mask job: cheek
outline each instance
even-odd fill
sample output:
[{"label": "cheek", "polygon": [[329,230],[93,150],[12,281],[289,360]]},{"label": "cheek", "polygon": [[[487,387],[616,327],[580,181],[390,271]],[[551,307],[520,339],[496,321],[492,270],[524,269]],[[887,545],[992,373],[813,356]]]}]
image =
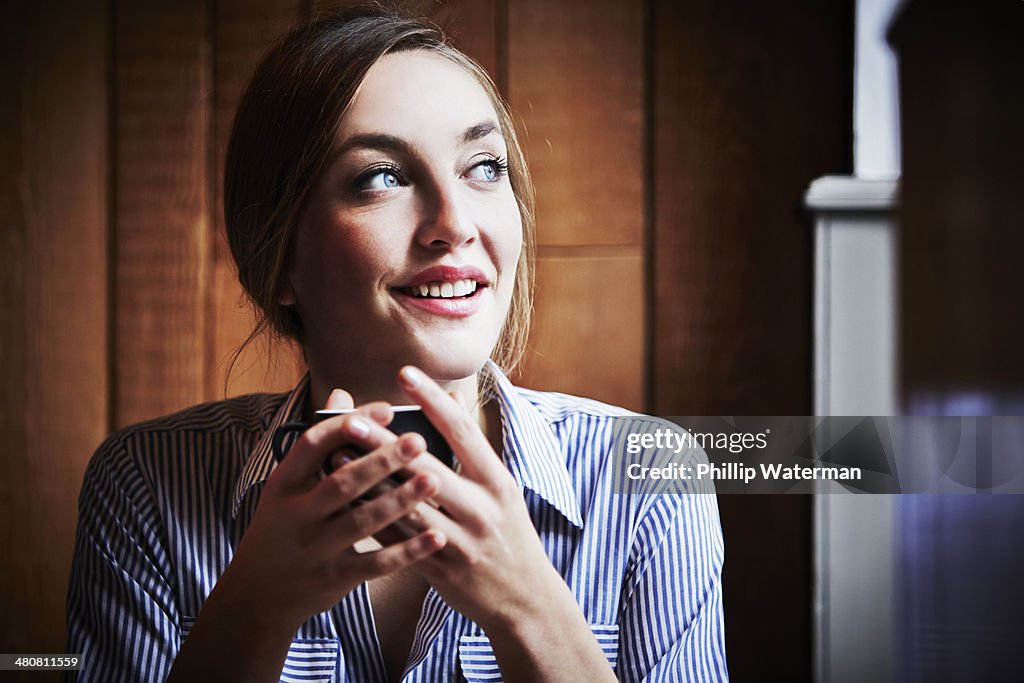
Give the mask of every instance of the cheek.
[{"label": "cheek", "polygon": [[513,201],[513,218],[497,237],[497,248],[502,270],[507,279],[514,280],[523,247],[523,226],[518,211],[518,207]]},{"label": "cheek", "polygon": [[361,226],[335,220],[326,220],[311,228],[310,234],[314,236],[302,248],[303,258],[296,260],[296,274],[309,285],[336,291],[340,287],[351,289],[359,286],[374,285],[380,278],[380,272],[384,265],[382,256],[386,254],[386,245],[379,244],[373,231]]}]

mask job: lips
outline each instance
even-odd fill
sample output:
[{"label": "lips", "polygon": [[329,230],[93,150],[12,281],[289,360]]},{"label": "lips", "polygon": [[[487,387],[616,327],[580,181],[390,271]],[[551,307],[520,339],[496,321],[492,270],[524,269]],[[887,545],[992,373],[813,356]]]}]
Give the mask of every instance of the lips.
[{"label": "lips", "polygon": [[407,281],[393,288],[396,298],[409,306],[435,314],[450,317],[466,317],[475,313],[480,307],[484,291],[488,288],[489,282],[481,269],[470,266],[457,267],[447,266],[434,266],[419,273]]}]

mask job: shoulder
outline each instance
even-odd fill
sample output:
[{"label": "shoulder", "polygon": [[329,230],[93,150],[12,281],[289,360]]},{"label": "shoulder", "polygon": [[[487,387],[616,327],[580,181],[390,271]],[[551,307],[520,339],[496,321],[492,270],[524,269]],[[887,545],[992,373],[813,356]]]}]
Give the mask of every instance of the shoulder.
[{"label": "shoulder", "polygon": [[102,442],[92,457],[85,475],[86,486],[102,481],[129,486],[133,482],[150,481],[164,473],[179,477],[191,475],[184,470],[194,470],[204,463],[212,463],[232,469],[239,467],[267,427],[274,413],[287,397],[287,393],[275,394],[252,394],[199,404],[173,413],[127,426],[112,433]]},{"label": "shoulder", "polygon": [[536,412],[557,433],[585,431],[593,432],[593,436],[603,435],[610,440],[622,437],[628,433],[644,433],[660,429],[681,430],[678,426],[667,420],[588,398],[556,392],[541,391],[515,386],[514,390],[520,399],[528,403]]},{"label": "shoulder", "polygon": [[582,417],[609,420],[626,417],[645,417],[629,410],[592,399],[563,393],[542,391],[515,386],[514,390],[519,398],[531,404],[544,419],[553,425]]},{"label": "shoulder", "polygon": [[195,431],[212,432],[229,430],[258,431],[263,429],[276,408],[288,397],[287,393],[272,394],[263,393],[245,395],[223,400],[198,404],[170,414],[130,425],[116,432],[112,437],[124,440],[130,440],[144,434],[162,434]]}]

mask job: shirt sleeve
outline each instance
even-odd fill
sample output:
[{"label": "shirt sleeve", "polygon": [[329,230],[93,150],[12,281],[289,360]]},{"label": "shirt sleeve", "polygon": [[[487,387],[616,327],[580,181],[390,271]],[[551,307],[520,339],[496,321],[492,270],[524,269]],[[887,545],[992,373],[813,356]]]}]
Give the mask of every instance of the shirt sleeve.
[{"label": "shirt sleeve", "polygon": [[67,605],[68,631],[68,652],[81,654],[82,671],[66,673],[64,680],[107,683],[166,680],[180,644],[180,620],[169,578],[172,571],[163,542],[160,519],[151,488],[119,437],[111,437],[99,448],[87,469],[79,502],[79,517]]},{"label": "shirt sleeve", "polygon": [[635,563],[623,587],[618,673],[621,681],[645,683],[727,681],[721,584],[724,549],[716,497],[709,483],[693,493],[669,493],[651,496],[651,503],[642,519],[636,541]]}]

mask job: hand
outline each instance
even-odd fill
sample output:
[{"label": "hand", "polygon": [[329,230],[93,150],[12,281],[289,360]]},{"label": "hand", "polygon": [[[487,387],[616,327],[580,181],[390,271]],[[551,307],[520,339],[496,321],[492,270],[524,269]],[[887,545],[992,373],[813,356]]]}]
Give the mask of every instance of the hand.
[{"label": "hand", "polygon": [[[258,613],[276,620],[291,633],[313,615],[331,608],[362,581],[396,571],[435,553],[446,543],[442,532],[428,530],[379,550],[361,554],[353,549],[355,542],[373,534],[413,512],[438,491],[438,477],[429,473],[417,474],[396,488],[382,482],[424,452],[425,444],[418,434],[407,434],[397,438],[382,426],[391,421],[391,408],[385,403],[365,405],[358,412],[325,420],[306,431],[267,480],[250,527],[246,531],[233,560],[217,587],[228,582],[234,595],[259,596]],[[349,443],[370,451],[366,456],[347,462],[333,455],[337,470],[318,480],[321,465],[331,453]],[[327,405],[334,408],[351,406],[351,397],[336,390]],[[366,502],[358,503],[360,496],[377,486],[385,491]]]},{"label": "hand", "polygon": [[421,527],[442,531],[447,541],[444,550],[418,563],[415,568],[434,586],[450,605],[479,624],[487,631],[550,615],[552,605],[570,603],[579,612],[564,582],[551,565],[529,516],[520,488],[493,449],[474,418],[438,385],[415,367],[405,367],[400,374],[403,387],[447,440],[461,464],[461,477],[429,456],[418,458],[407,469],[412,472],[434,474],[440,481],[439,493],[434,498],[442,510],[420,510],[414,517]]}]

